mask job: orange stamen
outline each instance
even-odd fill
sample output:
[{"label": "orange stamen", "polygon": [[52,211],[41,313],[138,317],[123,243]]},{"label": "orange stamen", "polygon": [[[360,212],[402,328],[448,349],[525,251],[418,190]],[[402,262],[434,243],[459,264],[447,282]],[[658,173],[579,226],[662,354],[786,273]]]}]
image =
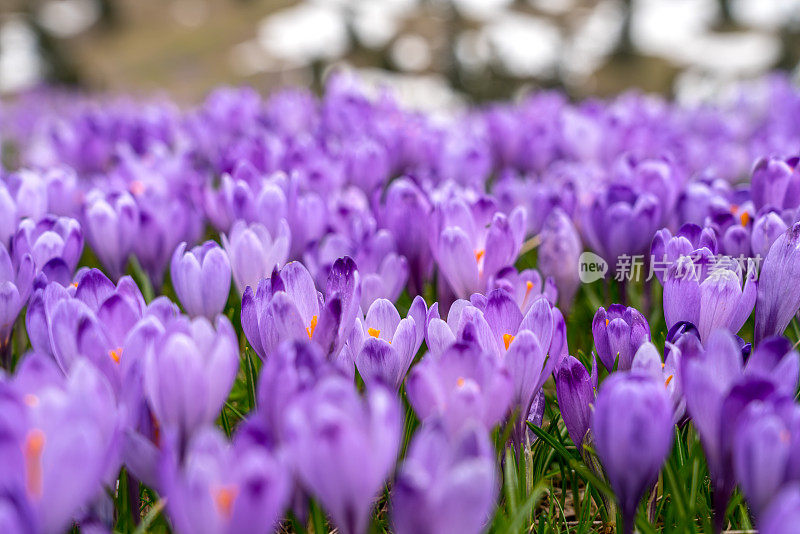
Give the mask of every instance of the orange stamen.
[{"label": "orange stamen", "polygon": [[236,487],[232,486],[228,486],[226,487],[220,487],[212,490],[213,498],[216,507],[219,514],[225,518],[230,519],[232,515],[234,502],[238,492]]},{"label": "orange stamen", "polygon": [[459,377],[457,380],[457,386],[460,388],[464,387],[465,383],[465,379],[463,377]]},{"label": "orange stamen", "polygon": [[310,324],[310,326],[305,328],[308,335],[309,339],[311,339],[317,325],[318,319],[317,315],[313,315]]},{"label": "orange stamen", "polygon": [[376,338],[378,338],[380,334],[381,331],[378,329],[372,328],[368,328],[368,334],[373,337]]},{"label": "orange stamen", "polygon": [[506,350],[508,350],[508,349],[510,345],[513,341],[515,336],[510,334],[503,334],[503,339]]},{"label": "orange stamen", "polygon": [[741,226],[746,227],[749,222],[750,218],[750,216],[749,212],[744,211],[740,216]]},{"label": "orange stamen", "polygon": [[606,317],[605,322],[605,323],[607,327],[609,323],[609,319],[607,318]]},{"label": "orange stamen", "polygon": [[667,387],[672,380],[674,376],[675,375],[669,375],[666,380],[665,383],[665,387]]},{"label": "orange stamen", "polygon": [[120,361],[123,349],[120,347],[116,348],[109,351],[109,355],[113,361],[119,365]]},{"label": "orange stamen", "polygon": [[481,260],[485,254],[485,250],[483,249],[479,249],[481,250],[475,250],[474,253],[476,260],[479,264]]},{"label": "orange stamen", "polygon": [[45,442],[45,436],[43,431],[39,429],[32,429],[28,434],[24,443],[23,452],[25,465],[26,481],[26,490],[30,496],[38,498],[42,496],[43,482],[42,455]]},{"label": "orange stamen", "polygon": [[70,285],[72,285],[72,287],[77,288],[78,286],[78,282],[74,282]]}]

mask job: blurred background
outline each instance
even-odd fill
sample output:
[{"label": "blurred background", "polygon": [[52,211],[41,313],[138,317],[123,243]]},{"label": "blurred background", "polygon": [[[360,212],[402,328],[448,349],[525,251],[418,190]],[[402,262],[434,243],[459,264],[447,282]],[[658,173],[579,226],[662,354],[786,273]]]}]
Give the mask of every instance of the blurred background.
[{"label": "blurred background", "polygon": [[318,89],[330,68],[355,68],[366,81],[394,86],[408,105],[429,108],[507,98],[532,87],[561,88],[574,98],[612,95],[632,87],[686,99],[701,98],[732,80],[756,76],[774,68],[794,70],[800,58],[800,0],[191,0],[0,0],[0,95],[8,96],[44,84],[66,84],[84,89],[141,94],[164,92],[186,104],[200,100],[211,88],[221,84],[250,85],[264,92],[283,85],[304,85]]}]

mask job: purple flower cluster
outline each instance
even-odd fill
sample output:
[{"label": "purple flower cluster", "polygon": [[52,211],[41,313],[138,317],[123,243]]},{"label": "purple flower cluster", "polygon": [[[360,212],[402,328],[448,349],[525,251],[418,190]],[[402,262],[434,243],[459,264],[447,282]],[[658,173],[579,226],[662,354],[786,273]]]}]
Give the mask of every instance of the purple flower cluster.
[{"label": "purple flower cluster", "polygon": [[[785,332],[800,309],[800,175],[797,169],[800,123],[789,110],[800,109],[800,93],[778,76],[761,81],[760,91],[742,88],[734,105],[688,107],[637,94],[572,104],[559,94],[540,93],[509,103],[437,117],[406,110],[389,93],[370,94],[353,79],[336,74],[321,99],[294,89],[263,98],[250,89],[218,89],[201,106],[183,111],[167,101],[138,102],[59,95],[69,106],[40,106],[31,116],[38,126],[3,129],[20,162],[0,174],[0,531],[44,533],[114,528],[114,503],[126,487],[134,523],[141,521],[140,484],[161,500],[173,531],[218,533],[261,532],[326,521],[347,534],[363,534],[379,524],[398,532],[479,533],[492,526],[499,503],[515,498],[507,476],[524,465],[546,421],[573,455],[614,492],[625,532],[632,532],[641,501],[665,491],[658,477],[687,424],[699,435],[714,496],[715,528],[724,529],[727,504],[738,486],[763,532],[779,532],[800,515],[800,405],[796,404],[800,357]],[[646,283],[582,283],[581,258],[588,249],[613,268],[631,256],[645,255],[663,291]],[[32,101],[20,98],[13,113],[24,113]],[[601,499],[613,522],[611,491]]]}]

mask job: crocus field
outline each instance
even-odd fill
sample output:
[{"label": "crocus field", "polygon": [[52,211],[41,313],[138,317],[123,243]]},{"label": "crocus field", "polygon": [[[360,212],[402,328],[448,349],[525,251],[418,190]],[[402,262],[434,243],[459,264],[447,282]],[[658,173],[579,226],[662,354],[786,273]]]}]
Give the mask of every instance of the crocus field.
[{"label": "crocus field", "polygon": [[39,91],[8,100],[0,107],[3,165],[0,169],[0,502],[0,533],[122,532],[233,533],[537,533],[758,531],[765,534],[800,532],[800,408],[798,397],[800,323],[800,90],[780,74],[741,84],[699,105],[631,93],[608,100],[571,101],[558,92],[535,92],[517,100],[434,114],[408,110],[388,91],[371,89],[341,73],[329,78],[321,98],[299,88],[262,96],[250,89],[220,88],[193,108],[172,101]]}]

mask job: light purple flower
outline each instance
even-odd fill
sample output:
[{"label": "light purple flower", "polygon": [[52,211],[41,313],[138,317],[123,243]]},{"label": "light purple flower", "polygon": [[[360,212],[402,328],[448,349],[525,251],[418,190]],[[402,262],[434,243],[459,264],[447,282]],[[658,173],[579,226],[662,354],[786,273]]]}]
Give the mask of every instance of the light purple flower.
[{"label": "light purple flower", "polygon": [[514,392],[513,380],[509,372],[495,355],[485,353],[475,345],[455,344],[439,356],[427,354],[419,364],[415,365],[406,381],[406,390],[411,404],[420,419],[441,418],[448,432],[454,432],[472,420],[477,421],[489,430],[505,418],[512,401]]},{"label": "light purple flower", "polygon": [[598,394],[592,421],[592,430],[595,447],[622,510],[624,522],[623,533],[633,533],[633,520],[640,500],[645,492],[655,481],[672,447],[673,433],[673,408],[661,382],[640,374],[619,373],[612,376],[605,381]]},{"label": "light purple flower", "polygon": [[514,263],[520,250],[525,230],[525,211],[520,208],[516,209],[508,216],[501,213],[492,213],[482,204],[489,201],[479,200],[470,206],[465,200],[455,197],[437,205],[434,216],[435,222],[432,228],[431,245],[439,268],[453,293],[458,297],[463,298],[485,289],[489,280],[503,268]]},{"label": "light purple flower", "polygon": [[800,286],[786,281],[800,279],[800,223],[795,223],[792,227],[775,240],[763,262],[759,280],[756,305],[754,339],[756,343],[769,336],[782,334],[795,314],[800,308]]},{"label": "light purple flower", "polygon": [[439,426],[434,423],[426,423],[415,435],[392,490],[391,512],[394,529],[398,534],[424,534],[428,533],[465,534],[482,532],[489,519],[496,499],[498,483],[495,465],[495,453],[484,429],[479,425],[468,426],[454,436],[450,436]]},{"label": "light purple flower", "polygon": [[393,394],[381,387],[370,388],[365,399],[360,398],[351,381],[342,377],[332,376],[324,379],[290,406],[286,415],[285,433],[288,447],[293,451],[294,469],[308,492],[317,498],[336,526],[346,534],[361,534],[366,531],[371,507],[385,480],[393,469],[400,444],[402,421],[399,404]]},{"label": "light purple flower", "polygon": [[30,254],[34,261],[37,273],[41,272],[45,274],[48,280],[56,281],[65,286],[69,283],[82,254],[84,242],[80,224],[74,219],[63,217],[47,216],[37,222],[27,218],[21,221],[13,240],[15,263],[19,264],[21,257],[26,254]]},{"label": "light purple flower", "polygon": [[326,354],[337,356],[348,337],[355,321],[360,299],[359,275],[351,258],[342,258],[335,263],[329,275],[325,298],[318,292],[310,275],[303,265],[292,261],[268,278],[261,281],[255,291],[250,287],[245,291],[242,302],[242,326],[245,334],[252,347],[263,360],[283,341],[311,339],[321,347]]},{"label": "light purple flower", "polygon": [[108,272],[110,277],[115,280],[119,279],[125,271],[129,256],[133,251],[139,228],[139,210],[133,197],[127,192],[105,195],[95,189],[87,199],[83,216],[86,237],[92,249]]},{"label": "light purple flower", "polygon": [[282,267],[288,257],[290,237],[289,228],[285,221],[281,222],[279,226],[279,232],[275,235],[271,234],[263,225],[256,223],[248,225],[242,221],[236,221],[229,235],[222,234],[223,246],[229,257],[234,280],[240,294],[244,294],[247,287],[255,288],[259,281],[269,276],[273,269]]},{"label": "light purple flower", "polygon": [[231,278],[231,268],[228,257],[215,241],[208,241],[201,245],[193,248],[187,252],[185,242],[180,244],[176,249],[173,255],[171,265],[171,280],[176,293],[187,313],[192,316],[204,316],[211,320],[223,311],[230,292]]},{"label": "light purple flower", "polygon": [[181,466],[177,461],[178,454],[163,453],[161,493],[166,500],[168,514],[176,531],[181,533],[230,534],[246,531],[268,532],[275,529],[287,504],[292,482],[280,459],[262,447],[238,443],[228,444],[217,429],[207,428],[200,431],[191,441]]},{"label": "light purple flower", "polygon": [[555,378],[556,391],[559,408],[570,438],[576,446],[582,457],[585,453],[583,446],[590,428],[592,410],[595,400],[598,385],[596,356],[592,352],[592,368],[590,374],[580,361],[570,355],[564,358],[556,373]]},{"label": "light purple flower", "polygon": [[751,239],[751,246],[752,254],[763,259],[766,257],[772,244],[789,228],[786,223],[775,211],[769,211],[756,218],[752,228]]},{"label": "light purple flower", "polygon": [[349,341],[354,357],[354,361],[361,377],[368,384],[380,382],[390,388],[399,388],[423,340],[423,324],[417,325],[417,321],[424,321],[426,309],[415,318],[410,314],[402,320],[394,305],[386,299],[378,299],[371,304],[363,321],[357,319]]},{"label": "light purple flower", "polygon": [[592,249],[614,266],[622,255],[642,255],[661,221],[662,209],[657,198],[649,193],[637,194],[630,186],[615,182],[604,189],[586,209],[584,213],[582,231]]},{"label": "light purple flower", "polygon": [[544,276],[553,278],[558,288],[560,307],[567,313],[570,308],[576,292],[580,284],[578,269],[579,265],[579,257],[584,249],[577,231],[571,220],[562,210],[557,208],[547,218],[541,232],[541,242],[538,252],[538,261],[539,268]]},{"label": "light purple flower", "polygon": [[747,273],[743,276],[743,266],[733,258],[721,257],[715,260],[706,249],[701,249],[689,256],[682,256],[674,263],[669,266],[664,277],[664,289],[663,298],[665,319],[668,329],[682,321],[687,321],[698,327],[701,339],[705,340],[715,328],[725,328],[734,333],[738,332],[747,320],[751,313],[756,300],[757,288],[755,264],[752,260],[747,260]]},{"label": "light purple flower", "polygon": [[31,291],[35,272],[35,264],[30,254],[24,254],[18,260],[18,268],[14,264],[4,244],[0,244],[0,354],[3,354],[8,342],[15,322],[21,310],[26,304]]},{"label": "light purple flower", "polygon": [[618,304],[612,304],[607,311],[602,306],[597,311],[592,322],[592,332],[598,357],[610,373],[615,367],[620,370],[627,370],[631,368],[634,355],[641,345],[650,340],[650,330],[648,322],[638,310]]},{"label": "light purple flower", "polygon": [[3,391],[3,418],[0,445],[4,455],[0,469],[6,490],[16,493],[19,506],[30,511],[38,524],[21,524],[26,530],[37,525],[40,532],[61,532],[68,528],[83,507],[88,505],[119,470],[119,429],[113,392],[102,376],[85,360],[77,363],[65,379],[41,357],[30,355],[23,361],[13,382],[3,377],[0,387]]},{"label": "light purple flower", "polygon": [[792,534],[795,527],[800,521],[800,483],[795,482],[784,487],[773,499],[758,524],[759,530],[762,534]]},{"label": "light purple flower", "polygon": [[756,209],[760,210],[764,207],[770,207],[781,210],[787,208],[796,208],[800,203],[800,173],[797,169],[798,159],[792,158],[786,161],[774,158],[761,158],[755,163],[752,173],[750,192]]},{"label": "light purple flower", "polygon": [[207,319],[201,317],[190,321],[175,321],[169,324],[161,339],[147,352],[144,370],[144,385],[148,402],[160,426],[176,431],[183,446],[196,429],[214,421],[227,397],[239,367],[238,343],[235,332],[227,318],[219,316],[214,327]]}]

